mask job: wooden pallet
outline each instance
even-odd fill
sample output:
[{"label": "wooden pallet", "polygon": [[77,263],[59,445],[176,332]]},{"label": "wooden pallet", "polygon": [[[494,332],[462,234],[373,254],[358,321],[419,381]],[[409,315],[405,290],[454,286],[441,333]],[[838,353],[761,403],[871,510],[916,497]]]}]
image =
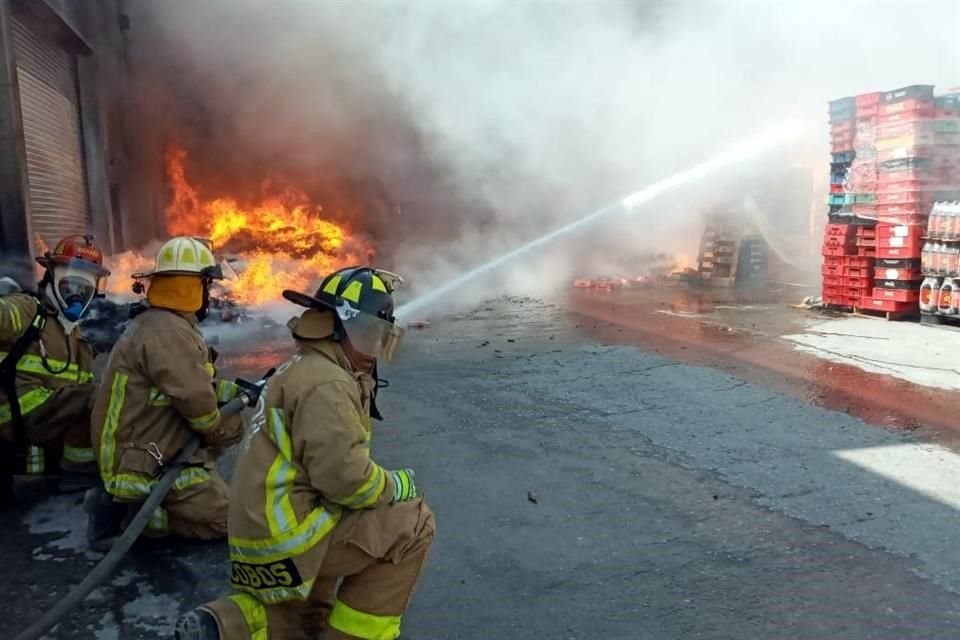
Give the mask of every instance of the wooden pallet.
[{"label": "wooden pallet", "polygon": [[881,311],[870,308],[853,307],[853,315],[878,319],[884,319],[888,321],[892,321],[913,320],[917,319],[920,314],[918,308],[909,309],[895,312]]}]

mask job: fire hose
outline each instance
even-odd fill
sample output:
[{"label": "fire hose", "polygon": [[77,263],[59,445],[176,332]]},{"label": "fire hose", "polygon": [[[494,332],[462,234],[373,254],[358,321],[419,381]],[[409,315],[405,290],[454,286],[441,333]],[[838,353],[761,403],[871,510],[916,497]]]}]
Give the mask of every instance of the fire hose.
[{"label": "fire hose", "polygon": [[[64,598],[32,625],[18,635],[12,640],[36,640],[61,621],[69,611],[79,604],[101,583],[110,575],[140,535],[154,512],[169,492],[178,475],[201,445],[203,438],[193,437],[166,466],[165,470],[149,495],[120,537],[114,543],[110,550],[81,582]],[[239,379],[235,381],[241,390],[239,396],[220,408],[221,418],[229,417],[256,403],[267,381],[276,370],[271,368],[259,381],[253,383]]]}]

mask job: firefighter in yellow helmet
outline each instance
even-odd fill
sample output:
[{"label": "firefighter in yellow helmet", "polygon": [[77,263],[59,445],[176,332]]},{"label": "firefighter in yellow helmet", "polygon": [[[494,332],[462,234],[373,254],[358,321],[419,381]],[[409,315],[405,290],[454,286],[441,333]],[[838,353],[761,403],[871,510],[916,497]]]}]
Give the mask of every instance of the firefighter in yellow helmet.
[{"label": "firefighter in yellow helmet", "polygon": [[176,625],[177,640],[291,640],[338,639],[392,640],[400,634],[401,618],[412,597],[434,536],[434,516],[418,493],[412,470],[387,471],[370,457],[371,415],[377,416],[374,404],[377,359],[390,360],[401,333],[394,320],[392,290],[400,278],[386,272],[361,267],[338,271],[324,279],[314,297],[285,290],[284,297],[309,309],[289,324],[299,352],[275,374],[267,386],[250,435],[240,453],[232,487],[228,537],[233,593],[185,614]]},{"label": "firefighter in yellow helmet", "polygon": [[197,434],[206,443],[179,474],[172,489],[148,525],[147,535],[173,534],[194,539],[219,539],[227,535],[228,486],[213,467],[216,459],[224,449],[242,438],[242,419],[238,415],[221,421],[219,407],[238,395],[233,382],[215,380],[211,353],[196,326],[206,312],[210,282],[219,276],[219,269],[210,248],[192,237],[177,237],[165,243],[158,252],[154,271],[133,277],[149,280],[146,309],[134,317],[114,347],[95,398],[91,421],[93,441],[103,487],[87,494],[86,505],[90,519],[88,533],[92,547],[103,549],[119,532],[120,524],[129,507],[146,499],[164,466]]},{"label": "firefighter in yellow helmet", "polygon": [[36,294],[22,291],[9,278],[5,284],[7,294],[0,297],[0,457],[0,501],[7,502],[13,498],[12,473],[19,470],[34,473],[50,472],[59,462],[46,459],[45,451],[50,450],[61,452],[60,469],[88,487],[94,484],[96,473],[88,426],[88,416],[94,390],[93,379],[94,349],[80,337],[79,325],[88,308],[102,288],[109,271],[104,268],[102,254],[89,236],[70,236],[60,241],[53,250],[36,259],[46,269]]}]

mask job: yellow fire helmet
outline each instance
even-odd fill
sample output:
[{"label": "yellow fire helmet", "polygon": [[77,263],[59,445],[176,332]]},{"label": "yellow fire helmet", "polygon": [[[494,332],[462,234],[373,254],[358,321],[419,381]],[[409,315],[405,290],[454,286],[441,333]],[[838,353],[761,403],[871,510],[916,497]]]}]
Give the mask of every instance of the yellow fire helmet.
[{"label": "yellow fire helmet", "polygon": [[132,274],[133,279],[142,279],[160,275],[190,275],[213,279],[219,279],[223,277],[219,266],[208,244],[196,238],[188,236],[174,237],[162,245],[157,254],[154,269],[149,272]]}]

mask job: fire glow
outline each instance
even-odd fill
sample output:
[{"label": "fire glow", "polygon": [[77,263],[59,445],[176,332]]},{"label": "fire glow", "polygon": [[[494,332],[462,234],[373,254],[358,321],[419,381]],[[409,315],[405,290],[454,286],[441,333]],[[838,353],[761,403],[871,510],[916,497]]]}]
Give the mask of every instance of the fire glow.
[{"label": "fire glow", "polygon": [[[187,235],[207,239],[213,244],[215,254],[226,261],[224,287],[234,301],[251,306],[279,300],[282,289],[311,290],[325,274],[340,267],[369,261],[373,250],[343,225],[324,219],[322,206],[312,203],[303,191],[295,188],[274,189],[263,187],[261,200],[257,204],[246,205],[231,197],[204,199],[186,177],[186,150],[171,145],[166,152],[166,172],[172,198],[164,213],[169,236]],[[112,274],[109,287],[112,293],[128,293],[131,273],[150,269],[153,257],[127,251],[110,259]]]}]

